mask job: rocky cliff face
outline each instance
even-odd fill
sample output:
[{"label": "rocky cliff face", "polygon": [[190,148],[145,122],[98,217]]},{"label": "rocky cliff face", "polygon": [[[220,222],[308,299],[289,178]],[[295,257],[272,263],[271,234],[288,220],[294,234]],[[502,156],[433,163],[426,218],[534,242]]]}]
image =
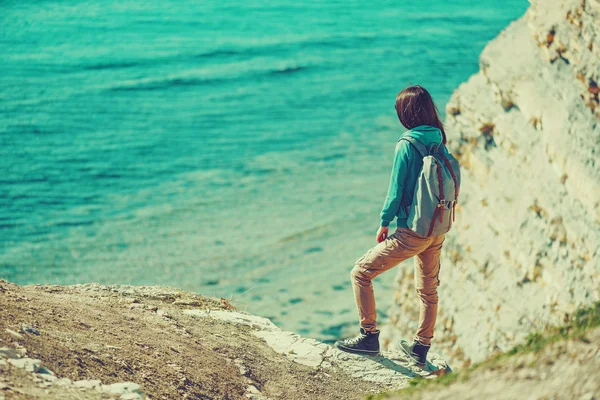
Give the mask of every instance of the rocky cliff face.
[{"label": "rocky cliff face", "polygon": [[[510,25],[486,47],[480,58],[480,71],[456,90],[447,106],[447,125],[452,150],[460,159],[464,176],[456,227],[447,236],[440,280],[440,311],[434,344],[441,347],[451,360],[479,361],[494,350],[506,350],[533,330],[559,323],[578,306],[600,298],[600,40],[600,0],[531,0],[531,5],[525,15]],[[417,309],[410,268],[399,269],[396,304],[391,311],[391,322],[403,336],[409,336],[415,329]]]}]

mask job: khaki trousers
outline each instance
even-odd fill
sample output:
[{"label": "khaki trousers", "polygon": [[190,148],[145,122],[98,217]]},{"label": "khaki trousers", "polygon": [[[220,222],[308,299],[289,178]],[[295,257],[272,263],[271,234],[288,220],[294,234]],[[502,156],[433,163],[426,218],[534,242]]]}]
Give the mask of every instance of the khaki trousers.
[{"label": "khaki trousers", "polygon": [[371,331],[376,329],[376,307],[372,284],[372,279],[409,258],[415,256],[415,265],[414,282],[417,295],[420,301],[419,326],[414,338],[425,344],[430,344],[434,331],[437,314],[438,295],[436,287],[440,285],[439,277],[441,248],[445,238],[444,235],[429,237],[423,237],[406,228],[398,228],[391,236],[371,249],[357,261],[355,266],[351,272],[351,278],[361,326],[365,329]]}]

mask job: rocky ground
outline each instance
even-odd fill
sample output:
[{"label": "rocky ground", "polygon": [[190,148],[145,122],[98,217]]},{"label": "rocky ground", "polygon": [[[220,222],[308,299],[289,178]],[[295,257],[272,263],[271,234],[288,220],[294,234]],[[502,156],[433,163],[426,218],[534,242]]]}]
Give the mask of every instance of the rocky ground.
[{"label": "rocky ground", "polygon": [[487,362],[472,371],[458,374],[455,380],[446,384],[425,385],[424,390],[408,390],[402,395],[391,395],[387,398],[399,400],[408,398],[413,399],[441,400],[446,399],[559,399],[600,400],[600,328],[596,328],[586,335],[584,340],[573,339],[551,343],[537,352],[529,352],[499,359],[495,362]]},{"label": "rocky ground", "polygon": [[446,373],[447,367],[439,357],[432,355],[426,370],[419,369],[395,352],[386,352],[377,357],[361,357],[341,352],[328,345],[281,330],[266,319],[233,310],[234,306],[228,301],[208,298],[171,288],[158,287],[104,286],[95,284],[68,286],[39,285],[23,287],[0,280],[0,399],[138,399],[142,398],[161,399],[359,399],[378,392],[406,387],[413,377],[435,377]]}]

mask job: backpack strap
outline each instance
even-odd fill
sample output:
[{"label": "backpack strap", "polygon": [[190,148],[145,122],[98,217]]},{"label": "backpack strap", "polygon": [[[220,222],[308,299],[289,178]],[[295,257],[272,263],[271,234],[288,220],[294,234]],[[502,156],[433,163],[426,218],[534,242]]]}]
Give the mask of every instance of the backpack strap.
[{"label": "backpack strap", "polygon": [[416,139],[410,136],[406,135],[399,139],[399,141],[404,140],[408,141],[411,144],[416,148],[423,158],[430,154],[426,146]]},{"label": "backpack strap", "polygon": [[454,182],[455,190],[455,200],[459,199],[458,198],[459,193],[458,180],[456,175],[448,159],[445,154],[441,153],[440,156],[445,164],[451,175]]},{"label": "backpack strap", "polygon": [[455,199],[453,203],[451,212],[452,214],[452,221],[453,223],[455,219],[456,205],[458,200],[459,190],[458,185],[458,181],[455,173],[449,162],[449,161],[445,154],[441,154],[440,156],[441,156],[453,179],[455,188]]}]

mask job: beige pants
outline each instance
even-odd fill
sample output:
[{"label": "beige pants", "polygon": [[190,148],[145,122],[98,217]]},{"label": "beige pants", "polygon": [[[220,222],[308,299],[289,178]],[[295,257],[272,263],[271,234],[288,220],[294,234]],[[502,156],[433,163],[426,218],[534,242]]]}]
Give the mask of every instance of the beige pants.
[{"label": "beige pants", "polygon": [[351,278],[361,326],[367,330],[376,330],[376,307],[372,284],[372,279],[409,258],[415,256],[415,267],[414,280],[416,292],[420,302],[419,326],[414,338],[425,344],[429,344],[433,336],[437,313],[437,306],[438,302],[437,287],[440,283],[439,278],[441,248],[445,238],[444,235],[426,238],[419,235],[408,229],[398,228],[391,236],[371,249],[357,261],[351,273]]}]

